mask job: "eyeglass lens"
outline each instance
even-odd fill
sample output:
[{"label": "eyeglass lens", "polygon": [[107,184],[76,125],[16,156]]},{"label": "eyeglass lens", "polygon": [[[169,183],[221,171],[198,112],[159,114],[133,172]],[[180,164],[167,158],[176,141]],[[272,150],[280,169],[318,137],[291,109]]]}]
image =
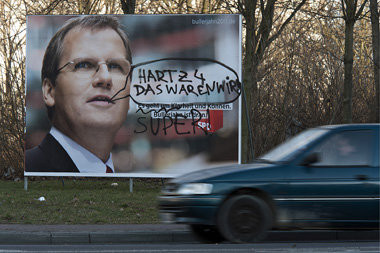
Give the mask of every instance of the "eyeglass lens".
[{"label": "eyeglass lens", "polygon": [[82,77],[89,77],[94,75],[100,68],[102,64],[106,65],[108,70],[112,77],[117,78],[125,78],[129,73],[131,68],[129,63],[125,58],[110,59],[106,61],[98,61],[94,59],[90,58],[79,58],[75,59],[67,64],[67,70],[72,72],[76,75]]}]

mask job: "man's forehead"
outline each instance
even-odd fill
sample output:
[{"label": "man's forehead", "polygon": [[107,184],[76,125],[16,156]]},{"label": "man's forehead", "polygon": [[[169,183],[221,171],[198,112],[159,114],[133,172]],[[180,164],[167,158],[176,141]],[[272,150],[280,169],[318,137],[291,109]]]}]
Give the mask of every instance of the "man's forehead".
[{"label": "man's forehead", "polygon": [[100,44],[104,45],[108,43],[113,46],[112,49],[113,51],[117,50],[120,56],[120,50],[122,50],[124,55],[126,55],[126,51],[125,46],[122,39],[118,33],[113,29],[109,27],[102,27],[98,28],[88,27],[73,27],[66,35],[63,41],[63,55],[67,54],[71,54],[73,50],[76,51],[96,53],[100,54],[102,50],[106,54],[108,47],[103,47],[101,51],[98,50],[94,52],[91,47],[95,47]]},{"label": "man's forehead", "polygon": [[84,39],[85,37],[96,36],[100,33],[106,33],[113,36],[117,36],[122,41],[121,37],[115,30],[110,27],[85,27],[77,26],[68,31],[64,38],[64,43],[74,39]]}]

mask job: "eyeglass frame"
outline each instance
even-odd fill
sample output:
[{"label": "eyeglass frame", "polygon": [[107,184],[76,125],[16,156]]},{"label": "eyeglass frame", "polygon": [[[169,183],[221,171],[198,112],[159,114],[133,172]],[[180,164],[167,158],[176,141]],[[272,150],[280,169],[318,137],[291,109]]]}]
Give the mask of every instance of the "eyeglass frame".
[{"label": "eyeglass frame", "polygon": [[[80,60],[86,61],[87,60],[91,61],[96,62],[96,66],[97,66],[94,73],[92,74],[94,74],[99,71],[101,63],[102,64],[106,64],[107,66],[107,70],[110,71],[110,70],[107,64],[108,64],[108,61],[111,61],[116,59],[119,60],[125,60],[125,62],[127,62],[129,66],[128,65],[129,69],[126,72],[124,76],[127,77],[129,76],[132,69],[132,65],[131,64],[127,59],[121,58],[114,58],[104,61],[105,60],[99,61],[97,61],[93,58],[76,58],[66,63],[61,67],[57,69],[56,74],[57,72],[57,75],[65,68],[71,64],[75,64],[75,61]],[[68,72],[75,72],[75,69],[72,70]],[[77,62],[80,63],[80,62],[81,61]]]}]

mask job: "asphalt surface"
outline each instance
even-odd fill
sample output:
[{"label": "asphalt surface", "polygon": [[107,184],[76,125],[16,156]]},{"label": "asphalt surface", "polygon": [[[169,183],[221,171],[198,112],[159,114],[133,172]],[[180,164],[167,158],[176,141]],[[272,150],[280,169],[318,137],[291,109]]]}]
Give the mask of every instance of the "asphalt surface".
[{"label": "asphalt surface", "polygon": [[[136,225],[132,224],[114,225],[32,225],[10,224],[0,224],[0,244],[9,244],[13,245],[28,244],[106,244],[151,243],[198,243],[198,240],[194,237],[189,229],[186,225],[164,224],[150,224]],[[294,230],[292,231],[270,231],[264,242],[280,242],[331,241],[379,241],[379,230],[368,231],[356,230]]]}]

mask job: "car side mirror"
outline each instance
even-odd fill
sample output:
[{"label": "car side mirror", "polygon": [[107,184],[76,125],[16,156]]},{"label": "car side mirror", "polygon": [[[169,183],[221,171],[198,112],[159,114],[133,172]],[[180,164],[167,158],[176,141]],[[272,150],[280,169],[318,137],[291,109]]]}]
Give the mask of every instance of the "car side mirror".
[{"label": "car side mirror", "polygon": [[318,153],[314,152],[315,153],[312,153],[306,156],[306,158],[302,161],[300,165],[303,166],[310,166],[312,164],[316,163],[320,161],[320,158]]}]

